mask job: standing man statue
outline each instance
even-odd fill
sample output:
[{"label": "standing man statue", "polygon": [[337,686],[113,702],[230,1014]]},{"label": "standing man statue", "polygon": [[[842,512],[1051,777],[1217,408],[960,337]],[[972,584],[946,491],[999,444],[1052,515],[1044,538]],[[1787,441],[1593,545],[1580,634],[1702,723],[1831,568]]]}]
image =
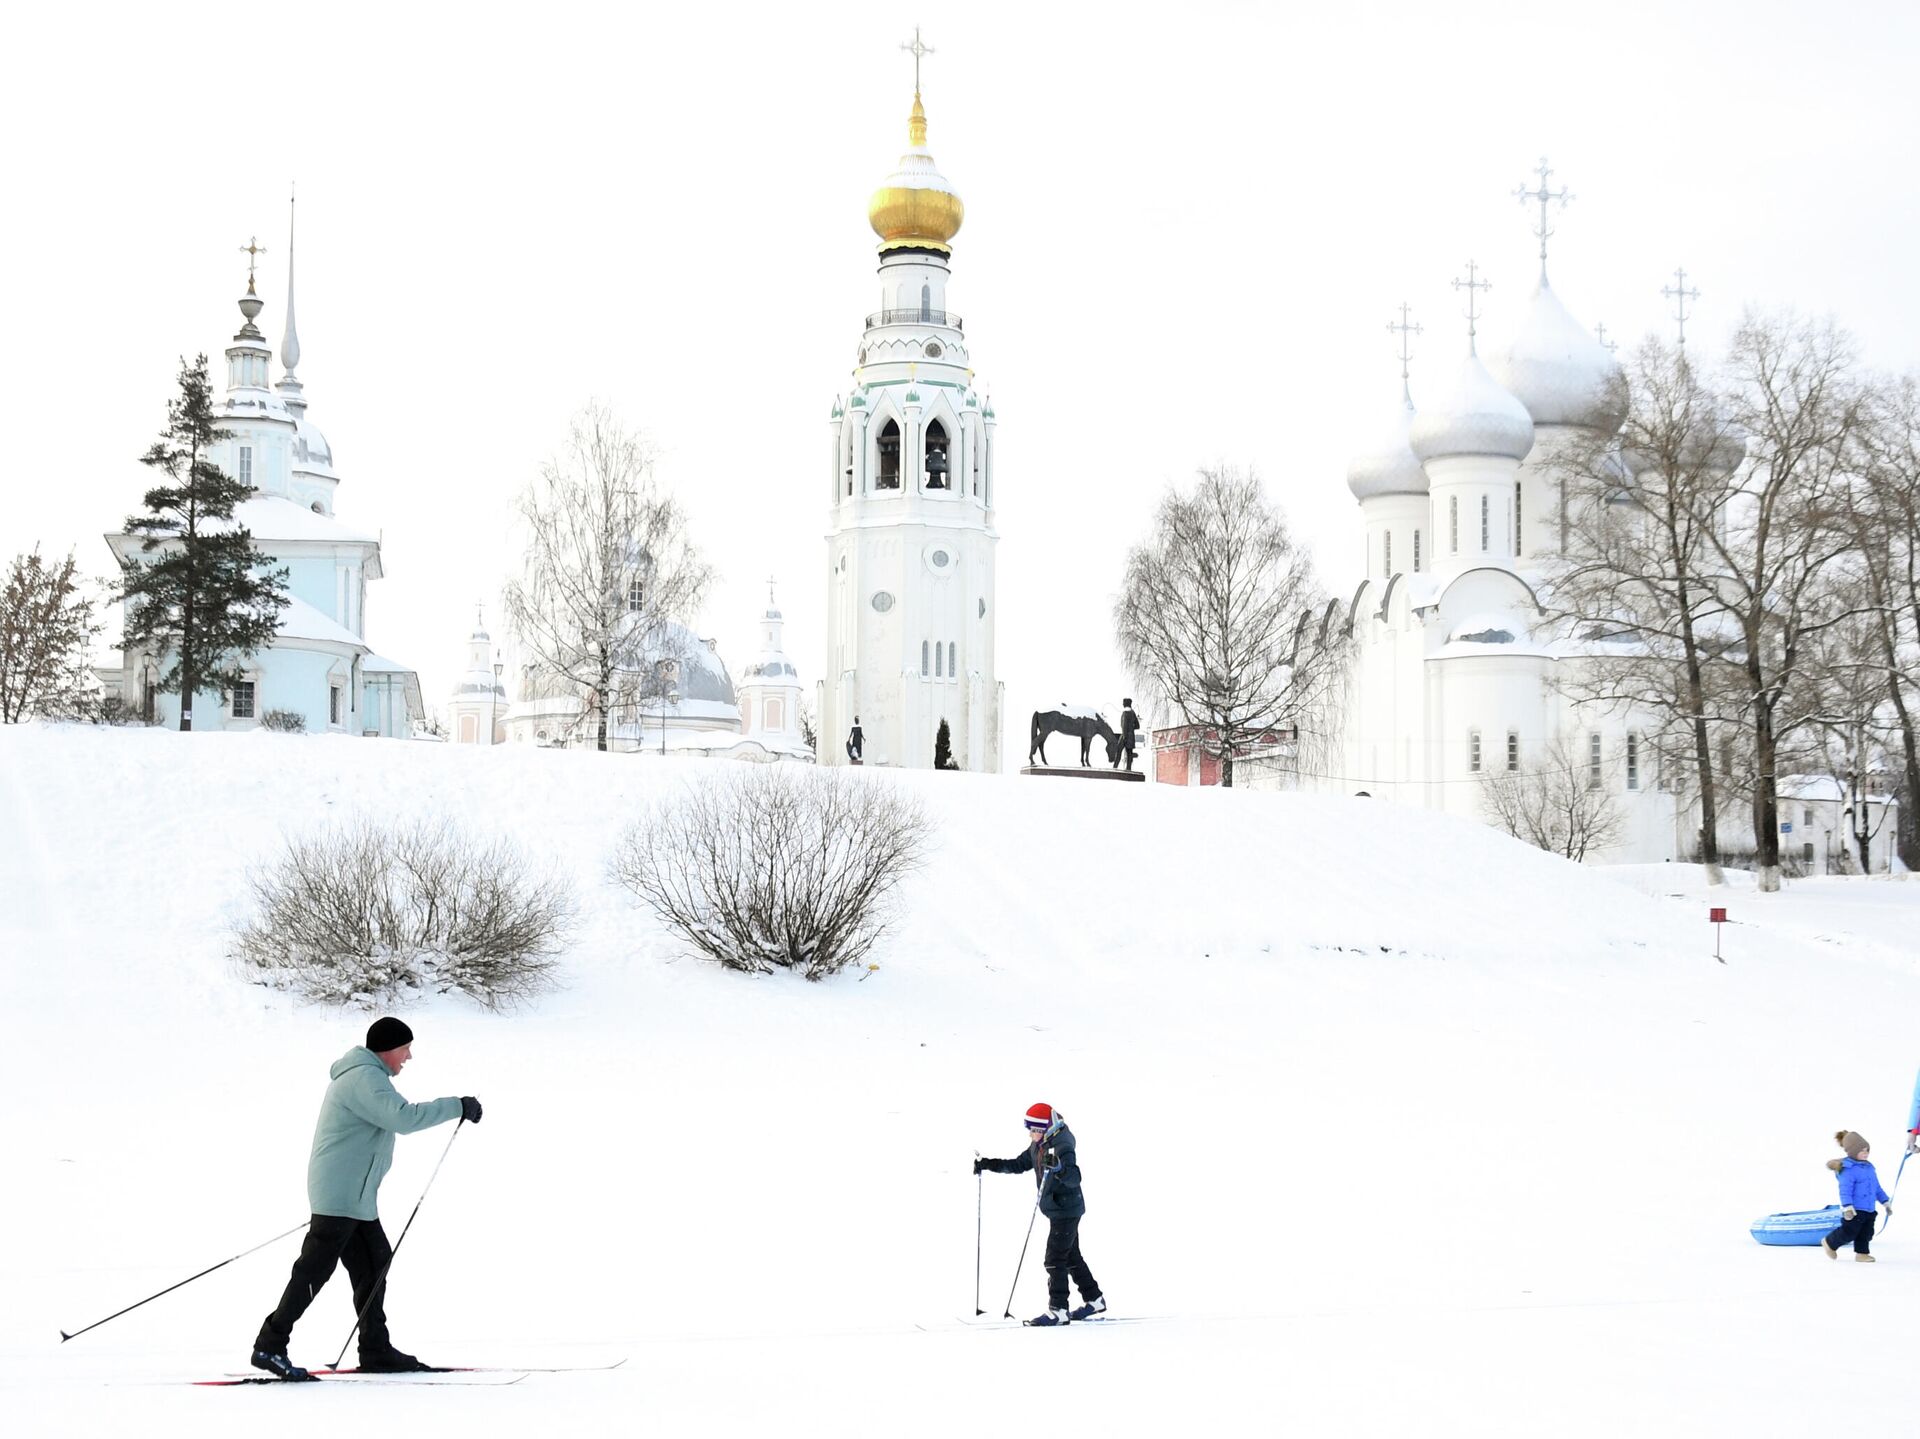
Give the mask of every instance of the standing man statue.
[{"label": "standing man statue", "polygon": [[308,1173],[311,1219],[303,1246],[277,1307],[262,1323],[251,1358],[253,1366],[288,1380],[309,1379],[309,1372],[291,1363],[287,1353],[292,1330],[339,1263],[344,1263],[352,1285],[355,1309],[359,1316],[359,1367],[366,1372],[411,1372],[430,1367],[392,1346],[384,1308],[385,1277],[393,1251],[378,1218],[378,1189],[392,1163],[395,1135],[426,1129],[455,1119],[478,1124],[483,1110],[474,1097],[445,1097],[417,1104],[404,1101],[391,1082],[411,1056],[412,1031],[400,1019],[383,1016],[368,1029],[365,1046],[353,1048],[333,1064],[314,1133]]},{"label": "standing man statue", "polygon": [[[1121,717],[1121,740],[1120,755],[1124,757],[1127,771],[1132,772],[1136,751],[1136,734],[1140,727],[1140,722],[1133,708],[1131,698],[1124,698]],[[1118,768],[1119,758],[1113,760],[1113,767]]]},{"label": "standing man statue", "polygon": [[851,763],[857,765],[863,763],[863,734],[859,717],[856,713],[846,743],[846,752]]}]

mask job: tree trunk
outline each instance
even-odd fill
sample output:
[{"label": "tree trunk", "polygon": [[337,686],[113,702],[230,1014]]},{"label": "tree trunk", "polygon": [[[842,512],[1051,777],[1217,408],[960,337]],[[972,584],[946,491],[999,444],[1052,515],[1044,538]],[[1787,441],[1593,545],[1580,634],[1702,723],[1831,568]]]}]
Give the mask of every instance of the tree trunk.
[{"label": "tree trunk", "polygon": [[1777,743],[1773,728],[1773,711],[1760,685],[1755,665],[1749,663],[1749,677],[1754,682],[1756,693],[1754,701],[1756,781],[1753,809],[1758,887],[1761,893],[1777,893],[1781,887],[1781,868],[1776,767]]},{"label": "tree trunk", "polygon": [[603,647],[600,654],[599,680],[596,692],[595,701],[598,714],[597,750],[605,753],[609,749],[608,696],[611,691],[612,677],[612,666],[609,652]]},{"label": "tree trunk", "polygon": [[[1907,806],[1920,801],[1920,751],[1916,745],[1914,718],[1907,707],[1896,659],[1890,658],[1887,676],[1889,697],[1898,721],[1904,760],[1904,790]],[[1911,870],[1920,868],[1920,826],[1911,823],[1903,805],[1899,824],[1890,842],[1897,846],[1902,862]]]},{"label": "tree trunk", "polygon": [[1710,887],[1724,884],[1717,832],[1717,793],[1707,724],[1703,677],[1699,651],[1691,622],[1689,590],[1683,581],[1680,588],[1680,606],[1682,614],[1682,640],[1686,663],[1688,704],[1693,720],[1695,760],[1699,781],[1702,816],[1700,830],[1701,859]]}]

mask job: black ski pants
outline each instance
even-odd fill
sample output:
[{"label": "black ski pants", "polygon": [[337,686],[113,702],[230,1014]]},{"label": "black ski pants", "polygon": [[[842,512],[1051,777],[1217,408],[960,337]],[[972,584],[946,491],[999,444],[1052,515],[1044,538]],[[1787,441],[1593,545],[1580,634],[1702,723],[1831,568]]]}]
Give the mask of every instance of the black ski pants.
[{"label": "black ski pants", "polygon": [[1101,1296],[1100,1288],[1081,1254],[1078,1236],[1080,1217],[1051,1217],[1043,1264],[1048,1277],[1049,1307],[1056,1310],[1067,1308],[1069,1277],[1078,1289],[1084,1301],[1089,1303]]},{"label": "black ski pants", "polygon": [[355,1313],[363,1311],[358,1342],[362,1353],[391,1348],[384,1309],[385,1271],[392,1258],[392,1249],[378,1219],[366,1220],[316,1214],[311,1217],[309,1228],[287,1285],[275,1310],[264,1320],[255,1348],[285,1354],[294,1326],[333,1273],[336,1264],[343,1263],[352,1284]]},{"label": "black ski pants", "polygon": [[1869,1243],[1874,1231],[1876,1219],[1876,1209],[1856,1210],[1856,1217],[1851,1220],[1843,1219],[1840,1225],[1826,1236],[1827,1245],[1836,1250],[1851,1241],[1856,1254],[1870,1253]]}]

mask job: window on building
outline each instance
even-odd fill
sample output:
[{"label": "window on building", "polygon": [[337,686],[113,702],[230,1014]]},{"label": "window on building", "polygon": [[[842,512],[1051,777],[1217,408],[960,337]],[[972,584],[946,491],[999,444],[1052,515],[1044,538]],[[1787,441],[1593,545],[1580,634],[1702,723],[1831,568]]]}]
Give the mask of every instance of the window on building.
[{"label": "window on building", "polygon": [[1483,553],[1489,549],[1490,535],[1490,502],[1489,497],[1483,494],[1481,498],[1480,515],[1480,529],[1481,549]]},{"label": "window on building", "polygon": [[333,684],[330,688],[329,707],[329,723],[336,726],[343,723],[343,692],[341,687]]},{"label": "window on building", "polygon": [[1626,739],[1626,788],[1630,791],[1636,791],[1640,788],[1639,747],[1639,735],[1630,733]]},{"label": "window on building", "polygon": [[766,702],[765,711],[765,728],[772,731],[779,731],[783,726],[783,705],[779,699],[770,699]]},{"label": "window on building", "polygon": [[1815,845],[1810,841],[1803,844],[1802,849],[1802,861],[1804,865],[1810,866],[1814,863],[1815,855]]},{"label": "window on building", "polygon": [[237,719],[249,719],[255,716],[255,684],[251,681],[240,681],[234,685],[231,698],[233,717]]},{"label": "window on building", "polygon": [[934,677],[939,678],[944,677],[944,647],[939,644],[933,645]]},{"label": "window on building", "polygon": [[930,647],[928,641],[923,640],[921,659],[921,674],[923,678],[928,677],[930,670]]},{"label": "window on building", "polygon": [[929,322],[931,318],[931,297],[930,284],[923,284],[920,299],[920,321]]},{"label": "window on building", "polygon": [[1517,731],[1510,730],[1507,734],[1506,751],[1506,770],[1510,773],[1517,773],[1519,768],[1519,737]]},{"label": "window on building", "polygon": [[938,419],[928,422],[925,434],[925,456],[926,484],[929,489],[949,489],[949,438],[943,425]]},{"label": "window on building", "polygon": [[1419,573],[1421,569],[1421,532],[1416,528],[1413,532],[1412,547],[1412,568],[1414,573]]},{"label": "window on building", "polygon": [[1469,767],[1471,773],[1480,773],[1482,766],[1481,734],[1477,729],[1470,731],[1469,742]]},{"label": "window on building", "polygon": [[1449,496],[1450,553],[1458,554],[1458,533],[1459,527],[1458,496]]},{"label": "window on building", "polygon": [[641,613],[644,607],[644,586],[640,577],[634,576],[628,580],[626,595],[626,605],[629,613]]},{"label": "window on building", "polygon": [[1590,733],[1588,751],[1588,789],[1598,789],[1602,787],[1602,739],[1600,733]]},{"label": "window on building", "polygon": [[1813,811],[1809,808],[1803,808],[1802,823],[1804,828],[1811,829],[1814,822]]},{"label": "window on building", "polygon": [[950,678],[958,679],[957,661],[957,643],[950,641],[948,645],[948,674]]},{"label": "window on building", "polygon": [[1391,531],[1383,532],[1383,577],[1391,578],[1392,572]]},{"label": "window on building", "polygon": [[1520,481],[1515,481],[1512,514],[1514,533],[1514,552],[1517,557],[1523,546],[1522,511],[1522,485]]},{"label": "window on building", "polygon": [[879,471],[876,482],[876,489],[897,489],[900,485],[900,461],[901,437],[898,423],[892,419],[888,419],[879,433],[878,442]]},{"label": "window on building", "polygon": [[238,481],[243,486],[252,487],[252,448],[246,445],[238,446]]}]

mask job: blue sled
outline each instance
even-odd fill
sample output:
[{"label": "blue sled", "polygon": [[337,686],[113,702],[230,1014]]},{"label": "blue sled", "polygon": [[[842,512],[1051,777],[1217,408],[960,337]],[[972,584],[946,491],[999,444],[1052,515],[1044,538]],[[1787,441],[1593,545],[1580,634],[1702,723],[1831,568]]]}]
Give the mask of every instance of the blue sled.
[{"label": "blue sled", "polygon": [[1833,1205],[1820,1210],[1776,1213],[1755,1221],[1751,1226],[1752,1237],[1763,1246],[1817,1246],[1823,1237],[1842,1223],[1841,1206]]}]

